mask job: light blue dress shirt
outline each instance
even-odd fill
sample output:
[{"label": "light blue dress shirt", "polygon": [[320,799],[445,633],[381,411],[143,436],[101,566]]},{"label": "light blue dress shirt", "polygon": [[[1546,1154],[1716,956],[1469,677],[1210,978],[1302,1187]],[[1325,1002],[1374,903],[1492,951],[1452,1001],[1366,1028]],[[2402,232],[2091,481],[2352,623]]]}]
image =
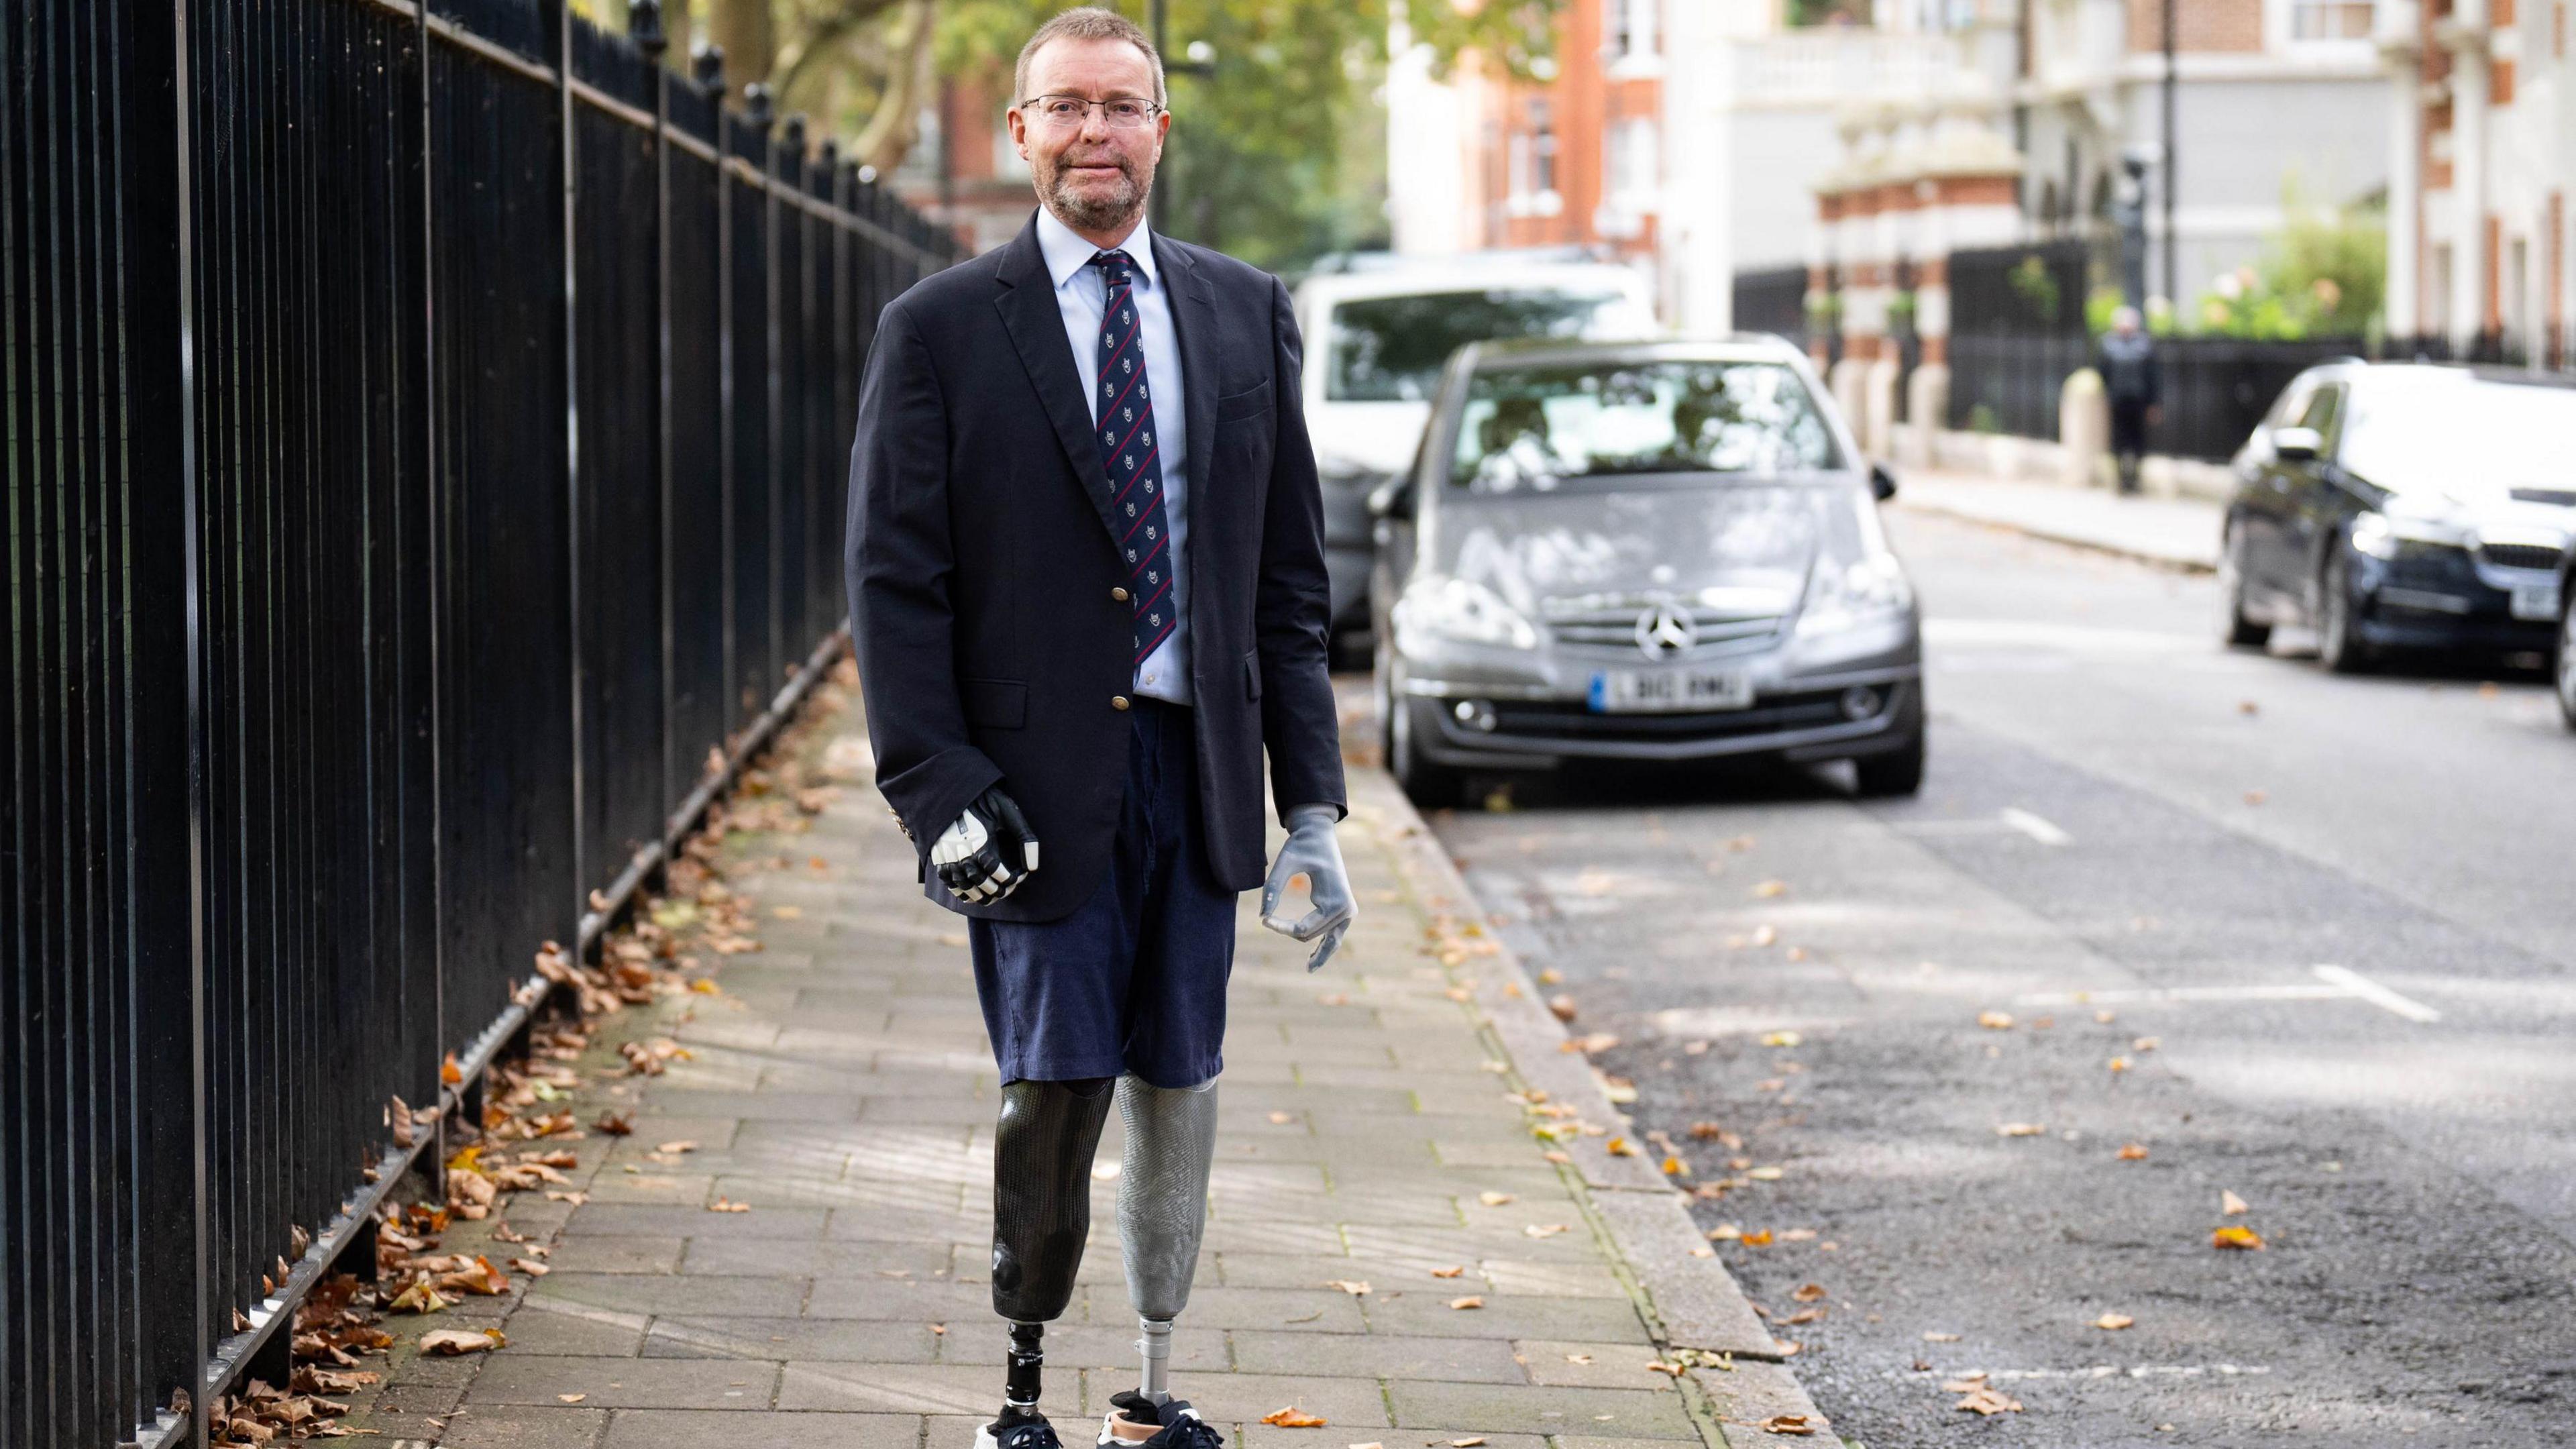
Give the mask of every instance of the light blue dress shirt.
[{"label": "light blue dress shirt", "polygon": [[1190,488],[1181,357],[1166,290],[1161,286],[1148,225],[1140,218],[1131,234],[1116,248],[1100,248],[1079,236],[1049,211],[1037,209],[1037,235],[1093,422],[1098,422],[1097,352],[1106,302],[1106,283],[1091,259],[1103,250],[1124,250],[1136,266],[1137,279],[1131,293],[1139,312],[1140,343],[1153,395],[1154,421],[1163,438],[1159,447],[1173,592],[1180,614],[1179,625],[1135,668],[1133,692],[1183,705],[1191,702],[1189,663],[1189,573],[1186,565]]}]

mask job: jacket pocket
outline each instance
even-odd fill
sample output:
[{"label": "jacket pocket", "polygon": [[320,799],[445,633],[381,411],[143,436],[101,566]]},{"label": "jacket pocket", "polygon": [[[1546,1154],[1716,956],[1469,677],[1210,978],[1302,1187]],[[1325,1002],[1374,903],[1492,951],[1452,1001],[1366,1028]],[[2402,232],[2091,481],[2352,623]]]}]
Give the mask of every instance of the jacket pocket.
[{"label": "jacket pocket", "polygon": [[1267,381],[1246,390],[1218,398],[1215,407],[1215,421],[1220,424],[1230,421],[1250,419],[1267,412],[1271,406],[1272,387]]},{"label": "jacket pocket", "polygon": [[1021,681],[986,679],[960,679],[959,687],[964,716],[969,725],[993,728],[1022,728],[1026,720],[1027,686]]},{"label": "jacket pocket", "polygon": [[1263,696],[1259,663],[1259,652],[1256,648],[1243,653],[1243,668],[1247,701],[1258,701]]}]

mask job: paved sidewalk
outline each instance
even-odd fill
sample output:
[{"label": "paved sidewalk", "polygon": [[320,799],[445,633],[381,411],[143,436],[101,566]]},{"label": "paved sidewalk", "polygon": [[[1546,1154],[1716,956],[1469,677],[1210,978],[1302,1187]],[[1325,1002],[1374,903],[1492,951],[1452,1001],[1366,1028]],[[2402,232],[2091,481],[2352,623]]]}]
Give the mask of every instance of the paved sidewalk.
[{"label": "paved sidewalk", "polygon": [[[424,1360],[400,1344],[378,1406],[353,1424],[464,1449],[962,1449],[1000,1401],[1003,1331],[989,1308],[990,1152],[997,1083],[967,970],[961,922],[919,897],[910,852],[875,795],[849,690],[826,698],[845,713],[801,744],[840,788],[803,835],[734,835],[730,884],[756,901],[760,948],[710,970],[713,987],[610,1017],[579,1063],[581,1123],[612,1107],[636,1111],[634,1134],[575,1141],[577,1203],[521,1193],[497,1217],[552,1248],[551,1271],[512,1297],[387,1323],[400,1331],[499,1323],[509,1344],[491,1355]],[[1299,947],[1259,928],[1247,895],[1222,1084],[1221,1135],[1198,1287],[1175,1335],[1174,1384],[1244,1449],[1481,1442],[1496,1449],[1781,1443],[1753,1424],[1814,1409],[1780,1365],[1673,1352],[1675,1345],[1765,1353],[1769,1342],[1647,1159],[1603,1151],[1623,1128],[1513,962],[1474,924],[1433,914],[1465,907],[1453,873],[1385,775],[1354,769],[1354,815],[1342,833],[1364,913],[1334,964],[1310,978]],[[1095,1232],[1072,1309],[1049,1333],[1045,1407],[1072,1445],[1086,1445],[1110,1394],[1135,1382],[1135,1354],[1114,1223],[1115,1114],[1095,1181]],[[656,1078],[613,1078],[614,1044],[667,1033],[687,1050]],[[1543,1084],[1595,1129],[1587,1135],[1505,1096]],[[1322,1428],[1269,1427],[1260,1419],[1291,1406],[1329,1422]],[[452,1228],[443,1250],[477,1252],[489,1222]],[[1533,1137],[1533,1124],[1565,1128],[1561,1150]]]},{"label": "paved sidewalk", "polygon": [[2221,506],[2198,498],[2122,497],[2108,490],[1920,471],[1906,473],[1895,501],[1900,506],[2012,529],[2026,534],[2196,572],[2214,570],[2218,558]]}]

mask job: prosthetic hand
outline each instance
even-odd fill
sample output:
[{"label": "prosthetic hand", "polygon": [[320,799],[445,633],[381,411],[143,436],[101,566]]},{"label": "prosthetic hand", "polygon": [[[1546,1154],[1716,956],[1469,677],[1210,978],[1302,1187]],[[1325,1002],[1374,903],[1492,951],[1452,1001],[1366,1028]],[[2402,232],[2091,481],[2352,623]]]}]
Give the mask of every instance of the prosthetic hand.
[{"label": "prosthetic hand", "polygon": [[[1333,954],[1356,914],[1348,876],[1335,835],[1337,808],[1326,803],[1295,807],[1287,814],[1290,834],[1274,863],[1263,889],[1261,907],[1264,926],[1303,942],[1321,940],[1307,962],[1309,971],[1319,969]],[[1312,909],[1293,923],[1273,915],[1294,876],[1305,875]]]},{"label": "prosthetic hand", "polygon": [[930,857],[943,885],[960,899],[974,905],[1006,899],[1038,867],[1039,844],[1018,805],[997,785],[986,789],[934,843]]}]

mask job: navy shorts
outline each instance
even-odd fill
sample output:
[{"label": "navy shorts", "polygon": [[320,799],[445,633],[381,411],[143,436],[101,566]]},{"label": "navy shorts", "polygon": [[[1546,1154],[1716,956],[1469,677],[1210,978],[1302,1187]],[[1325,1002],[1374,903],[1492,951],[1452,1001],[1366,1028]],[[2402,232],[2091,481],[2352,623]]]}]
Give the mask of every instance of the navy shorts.
[{"label": "navy shorts", "polygon": [[1234,952],[1238,894],[1215,881],[1203,845],[1191,710],[1140,696],[1135,699],[1127,784],[1109,868],[1089,901],[1065,918],[1037,924],[969,919],[969,936],[979,999],[1002,1082],[1074,1080],[1132,1074],[1159,1088],[1191,1088],[1220,1074],[1227,986]]}]

